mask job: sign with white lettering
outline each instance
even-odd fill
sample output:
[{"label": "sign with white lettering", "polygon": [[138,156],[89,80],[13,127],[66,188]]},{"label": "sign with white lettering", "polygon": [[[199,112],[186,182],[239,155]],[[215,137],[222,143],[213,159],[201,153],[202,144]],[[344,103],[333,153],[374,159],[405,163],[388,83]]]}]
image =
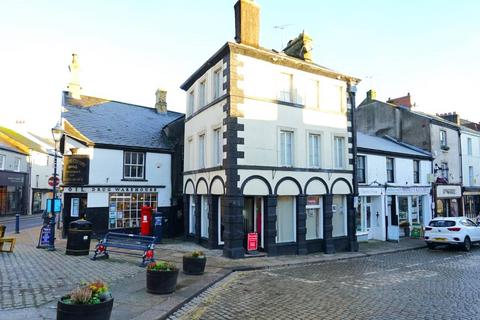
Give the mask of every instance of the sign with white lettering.
[{"label": "sign with white lettering", "polygon": [[95,193],[118,192],[157,192],[161,189],[166,187],[164,186],[110,186],[112,187],[106,186],[91,186],[93,187],[86,186],[82,187],[78,186],[64,186],[63,191],[65,193],[76,193],[80,192],[91,193]]},{"label": "sign with white lettering", "polygon": [[85,185],[89,183],[89,156],[85,155],[65,155],[63,160],[64,166],[63,177],[63,181],[65,185]]},{"label": "sign with white lettering", "polygon": [[436,189],[437,198],[460,198],[461,196],[461,186],[455,185],[438,185],[437,184]]},{"label": "sign with white lettering", "polygon": [[382,195],[383,188],[368,188],[360,187],[359,190],[359,196],[377,196]]}]

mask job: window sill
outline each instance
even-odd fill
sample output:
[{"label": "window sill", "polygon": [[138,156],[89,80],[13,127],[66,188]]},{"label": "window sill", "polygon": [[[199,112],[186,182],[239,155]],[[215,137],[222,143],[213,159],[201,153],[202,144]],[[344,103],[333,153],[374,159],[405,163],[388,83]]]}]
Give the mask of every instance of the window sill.
[{"label": "window sill", "polygon": [[124,178],[120,180],[123,181],[133,182],[137,181],[144,182],[148,182],[148,180],[146,179],[142,179],[128,178]]}]

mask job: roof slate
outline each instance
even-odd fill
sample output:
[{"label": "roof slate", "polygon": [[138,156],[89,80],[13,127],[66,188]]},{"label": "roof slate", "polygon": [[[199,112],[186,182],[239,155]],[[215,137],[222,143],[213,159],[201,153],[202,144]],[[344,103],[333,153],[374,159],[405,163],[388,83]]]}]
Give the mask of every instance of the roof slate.
[{"label": "roof slate", "polygon": [[359,149],[365,148],[363,149],[375,150],[392,153],[401,154],[416,157],[431,157],[431,153],[422,150],[416,147],[397,141],[392,138],[388,137],[379,137],[368,135],[357,131],[357,145]]},{"label": "roof slate", "polygon": [[[155,108],[152,108],[92,97],[82,96],[82,100],[88,102],[85,104],[77,100],[74,106],[66,91],[64,94],[64,110],[61,115],[82,134],[96,144],[104,144],[122,146],[150,148],[170,149],[172,145],[162,130],[168,124],[184,116],[182,113],[170,111],[164,114],[158,113]],[[91,103],[98,100],[97,104]]]}]

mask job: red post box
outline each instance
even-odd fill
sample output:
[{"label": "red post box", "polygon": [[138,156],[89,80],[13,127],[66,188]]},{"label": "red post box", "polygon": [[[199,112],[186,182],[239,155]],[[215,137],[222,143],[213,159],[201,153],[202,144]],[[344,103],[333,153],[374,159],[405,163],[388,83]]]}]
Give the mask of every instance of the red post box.
[{"label": "red post box", "polygon": [[148,206],[143,206],[141,209],[141,223],[140,227],[141,235],[151,235],[152,233],[152,219],[153,215],[152,208]]}]

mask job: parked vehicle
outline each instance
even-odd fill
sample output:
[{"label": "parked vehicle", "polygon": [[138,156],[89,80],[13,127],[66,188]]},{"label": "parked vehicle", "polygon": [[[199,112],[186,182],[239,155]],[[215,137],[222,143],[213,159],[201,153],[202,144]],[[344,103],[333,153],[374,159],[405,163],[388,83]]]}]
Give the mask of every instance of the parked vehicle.
[{"label": "parked vehicle", "polygon": [[436,246],[446,244],[460,246],[463,250],[468,251],[470,250],[472,243],[480,242],[480,225],[478,225],[470,219],[465,217],[438,217],[431,220],[429,224],[425,229],[425,234],[424,238],[429,249],[434,249]]}]

